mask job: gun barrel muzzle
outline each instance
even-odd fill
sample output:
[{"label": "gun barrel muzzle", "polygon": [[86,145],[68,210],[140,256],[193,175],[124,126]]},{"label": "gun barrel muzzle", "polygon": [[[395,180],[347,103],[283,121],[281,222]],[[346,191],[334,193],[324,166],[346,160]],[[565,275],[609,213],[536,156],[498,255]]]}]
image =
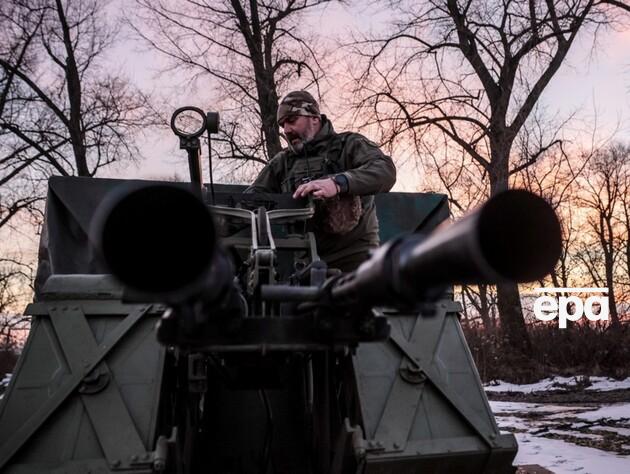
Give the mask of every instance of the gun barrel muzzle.
[{"label": "gun barrel muzzle", "polygon": [[173,184],[123,186],[111,193],[99,208],[93,220],[91,235],[111,272],[124,284],[134,290],[144,294],[169,295],[170,299],[176,295],[181,299],[196,291],[217,257],[217,240],[214,223],[209,210],[201,200],[183,185]]},{"label": "gun barrel muzzle", "polygon": [[349,301],[361,301],[371,304],[387,304],[410,303],[426,298],[433,290],[456,284],[494,284],[507,281],[518,282],[528,282],[542,278],[552,271],[561,253],[561,228],[554,210],[543,198],[524,190],[510,190],[498,194],[470,214],[453,224],[441,226],[428,236],[414,235],[397,239],[379,248],[371,259],[365,262],[354,272],[342,278],[332,290],[333,299],[338,302]]},{"label": "gun barrel muzzle", "polygon": [[503,281],[528,282],[542,278],[552,271],[560,255],[561,247],[561,231],[559,222],[551,206],[542,198],[525,190],[511,190],[496,195],[474,212],[455,223],[431,235],[425,240],[402,255],[400,270],[404,277],[415,281],[432,279],[455,284],[489,284]]}]

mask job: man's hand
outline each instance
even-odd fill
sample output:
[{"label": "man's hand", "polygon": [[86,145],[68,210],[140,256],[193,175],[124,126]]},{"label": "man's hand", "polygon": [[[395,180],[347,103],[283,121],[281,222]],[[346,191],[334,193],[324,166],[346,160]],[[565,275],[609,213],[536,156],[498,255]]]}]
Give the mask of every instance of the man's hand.
[{"label": "man's hand", "polygon": [[339,193],[339,187],[332,178],[324,178],[311,181],[300,185],[293,194],[293,199],[298,199],[311,194],[316,198],[320,198],[320,199],[333,197]]}]

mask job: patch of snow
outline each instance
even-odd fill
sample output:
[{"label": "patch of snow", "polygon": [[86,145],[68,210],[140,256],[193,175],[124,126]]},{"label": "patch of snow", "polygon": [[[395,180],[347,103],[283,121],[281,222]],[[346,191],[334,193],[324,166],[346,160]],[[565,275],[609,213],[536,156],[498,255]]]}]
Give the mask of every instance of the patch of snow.
[{"label": "patch of snow", "polygon": [[529,423],[521,418],[513,416],[506,416],[496,415],[495,417],[497,424],[500,428],[508,428],[526,430],[524,429],[529,429]]},{"label": "patch of snow", "polygon": [[602,419],[618,420],[619,419],[630,419],[630,403],[617,403],[605,405],[595,410],[583,412],[576,415],[578,418],[591,421],[596,421]]},{"label": "patch of snow", "polygon": [[572,378],[563,377],[551,378],[544,379],[538,382],[530,384],[514,384],[500,380],[494,381],[484,385],[484,389],[488,392],[512,392],[529,393],[538,391],[542,391],[554,389],[553,384],[565,379],[567,384]]},{"label": "patch of snow", "polygon": [[576,429],[582,428],[590,425],[588,424],[590,423],[579,422],[577,423],[573,423],[571,426],[571,428]]},{"label": "patch of snow", "polygon": [[556,474],[594,474],[625,473],[630,472],[630,456],[623,456],[593,448],[575,445],[565,441],[535,436],[527,433],[515,433],[519,448],[514,464],[518,465],[529,464],[538,464],[552,471]]},{"label": "patch of snow", "polygon": [[[581,376],[569,377],[553,376],[534,383],[528,384],[513,384],[499,380],[488,383],[484,385],[484,389],[488,392],[510,392],[529,393],[541,391],[556,390],[563,390],[578,385],[579,381],[585,378]],[[623,380],[619,380],[603,377],[590,377],[589,379],[592,385],[586,388],[586,390],[599,391],[608,391],[620,389],[630,389],[630,377]]]},{"label": "patch of snow", "polygon": [[[512,431],[520,444],[514,465],[538,464],[557,474],[587,474],[630,473],[630,456],[625,456],[612,452],[575,444],[567,440],[547,438],[549,434],[587,439],[603,439],[603,434],[577,432],[577,429],[586,427],[590,430],[611,429],[597,424],[597,420],[606,418],[615,419],[630,417],[630,403],[612,404],[596,406],[551,405],[532,403],[489,401],[501,430]],[[630,421],[627,427],[614,427],[619,435],[630,434]],[[557,418],[569,418],[569,423],[561,423],[559,427]],[[630,444],[625,444],[620,449],[630,449]],[[579,419],[586,419],[596,423],[585,423]],[[533,412],[540,416],[526,417]]]},{"label": "patch of snow", "polygon": [[596,429],[599,430],[607,431],[616,433],[624,437],[630,437],[630,428],[619,427],[607,426],[597,426]]},{"label": "patch of snow", "polygon": [[623,380],[617,380],[608,378],[600,377],[590,377],[590,380],[593,384],[585,389],[587,390],[602,391],[608,391],[620,389],[630,389],[630,377]]}]

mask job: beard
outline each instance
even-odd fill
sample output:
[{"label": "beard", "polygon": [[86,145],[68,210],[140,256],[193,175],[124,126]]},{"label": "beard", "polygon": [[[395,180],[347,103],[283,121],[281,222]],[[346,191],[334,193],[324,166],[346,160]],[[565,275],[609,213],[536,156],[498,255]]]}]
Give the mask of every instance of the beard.
[{"label": "beard", "polygon": [[300,134],[295,134],[294,133],[287,135],[283,135],[288,145],[289,150],[293,153],[296,154],[302,153],[305,145],[309,140],[308,138]]},{"label": "beard", "polygon": [[303,133],[296,133],[294,132],[286,134],[282,134],[288,145],[290,151],[295,154],[301,154],[304,150],[305,145],[313,139],[318,131],[309,126]]},{"label": "beard", "polygon": [[293,141],[288,141],[288,147],[290,151],[294,154],[299,154],[303,152],[305,144],[305,140],[301,138],[298,139]]}]

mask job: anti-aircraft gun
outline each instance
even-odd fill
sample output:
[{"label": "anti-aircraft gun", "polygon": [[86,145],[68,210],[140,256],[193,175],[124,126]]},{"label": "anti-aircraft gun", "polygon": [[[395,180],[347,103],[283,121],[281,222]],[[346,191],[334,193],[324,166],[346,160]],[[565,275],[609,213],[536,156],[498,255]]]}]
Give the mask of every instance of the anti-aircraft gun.
[{"label": "anti-aircraft gun", "polygon": [[38,299],[26,309],[34,317],[31,332],[0,411],[0,469],[5,472],[199,473],[308,473],[513,472],[512,464],[517,448],[514,436],[499,433],[458,322],[459,303],[452,300],[451,285],[535,280],[544,276],[555,264],[560,249],[560,229],[553,211],[542,199],[521,190],[502,193],[457,223],[443,226],[448,213],[443,196],[394,193],[376,197],[384,244],[354,272],[344,274],[328,267],[318,256],[313,233],[307,230],[314,206],[282,195],[246,195],[239,186],[202,186],[197,142],[189,134],[181,138],[188,150],[192,184],[134,182],[56,178],[51,181],[39,271]]}]

